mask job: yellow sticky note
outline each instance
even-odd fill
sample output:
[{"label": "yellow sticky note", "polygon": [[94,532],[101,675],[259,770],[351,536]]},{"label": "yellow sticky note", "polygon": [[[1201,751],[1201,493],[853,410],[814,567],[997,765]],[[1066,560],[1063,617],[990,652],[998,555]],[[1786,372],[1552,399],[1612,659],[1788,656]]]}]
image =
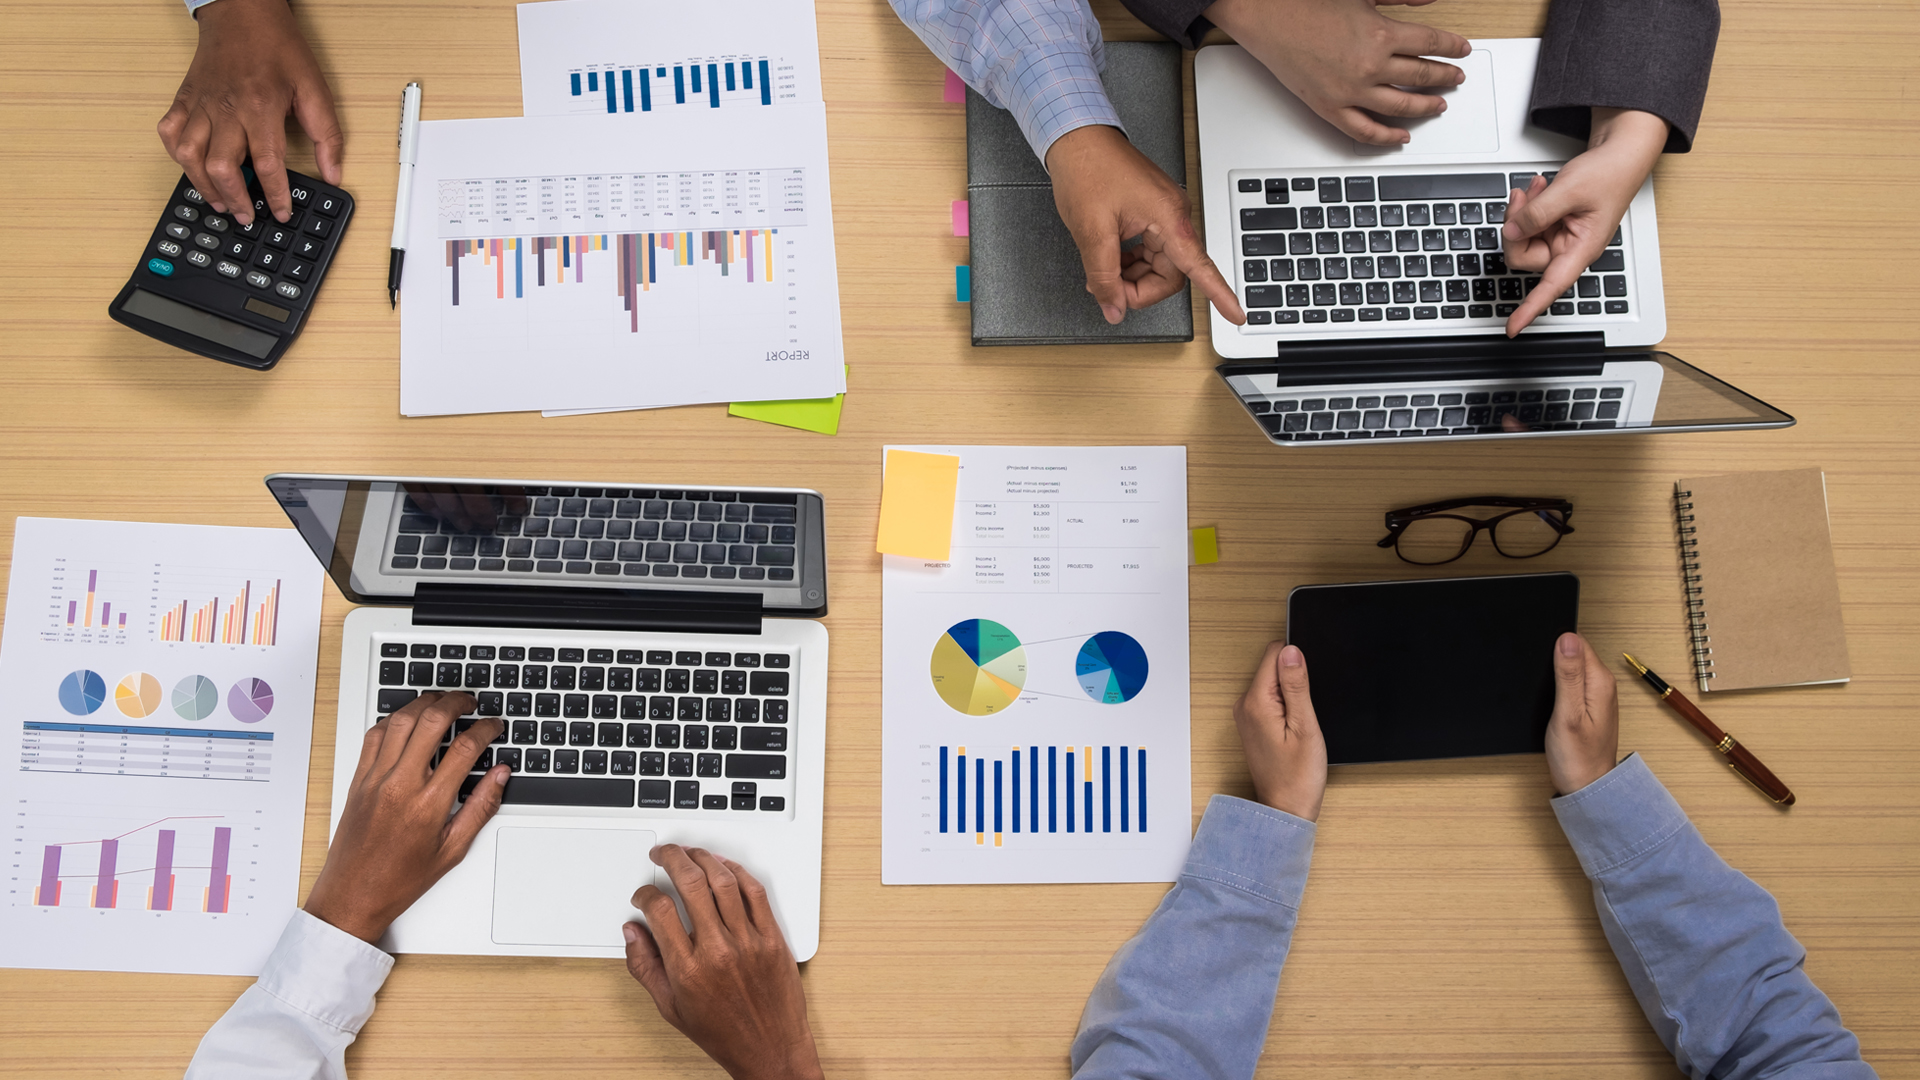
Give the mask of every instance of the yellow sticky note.
[{"label": "yellow sticky note", "polygon": [[885,472],[876,552],[943,561],[949,559],[959,464],[958,456],[890,449],[885,452]]},{"label": "yellow sticky note", "polygon": [[844,393],[830,398],[734,403],[729,406],[729,415],[831,435],[836,435],[845,397]]},{"label": "yellow sticky note", "polygon": [[1202,527],[1190,529],[1192,564],[1200,565],[1217,563],[1219,559],[1217,533],[1215,527]]}]

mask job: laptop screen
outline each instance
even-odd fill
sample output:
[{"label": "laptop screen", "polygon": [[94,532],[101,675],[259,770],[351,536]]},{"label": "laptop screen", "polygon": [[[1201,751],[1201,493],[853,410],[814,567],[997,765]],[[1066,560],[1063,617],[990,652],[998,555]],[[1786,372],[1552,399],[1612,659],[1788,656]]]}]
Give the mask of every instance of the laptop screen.
[{"label": "laptop screen", "polygon": [[1629,350],[1572,351],[1523,359],[1510,356],[1475,356],[1469,349],[1446,356],[1317,355],[1275,362],[1224,364],[1217,370],[1268,437],[1275,444],[1388,439],[1439,441],[1473,437],[1511,438],[1651,431],[1702,431],[1791,426],[1792,416],[1665,352]]},{"label": "laptop screen", "polygon": [[699,488],[536,482],[277,474],[267,478],[268,488],[345,596],[356,603],[406,603],[421,584],[701,591],[757,594],[766,609],[802,612],[823,608],[825,587],[821,497],[812,492],[789,489]]}]

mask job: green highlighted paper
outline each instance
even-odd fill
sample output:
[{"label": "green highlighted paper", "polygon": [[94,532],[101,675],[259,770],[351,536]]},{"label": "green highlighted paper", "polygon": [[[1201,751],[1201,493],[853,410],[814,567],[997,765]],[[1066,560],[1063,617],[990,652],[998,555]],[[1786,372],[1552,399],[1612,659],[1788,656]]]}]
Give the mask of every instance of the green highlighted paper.
[{"label": "green highlighted paper", "polygon": [[836,435],[844,403],[845,393],[829,398],[779,401],[733,403],[729,407],[729,415],[768,423],[811,431],[827,435]]}]

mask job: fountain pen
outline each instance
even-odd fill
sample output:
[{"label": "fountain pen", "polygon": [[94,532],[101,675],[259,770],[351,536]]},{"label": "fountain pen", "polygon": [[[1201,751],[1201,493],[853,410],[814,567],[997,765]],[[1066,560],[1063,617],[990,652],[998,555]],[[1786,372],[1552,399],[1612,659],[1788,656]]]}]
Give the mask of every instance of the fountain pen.
[{"label": "fountain pen", "polygon": [[1748,750],[1716,725],[1686,697],[1629,654],[1622,653],[1624,658],[1659,695],[1662,701],[1694,726],[1714,744],[1714,749],[1724,755],[1730,768],[1751,783],[1776,804],[1789,807],[1796,801],[1793,793]]}]

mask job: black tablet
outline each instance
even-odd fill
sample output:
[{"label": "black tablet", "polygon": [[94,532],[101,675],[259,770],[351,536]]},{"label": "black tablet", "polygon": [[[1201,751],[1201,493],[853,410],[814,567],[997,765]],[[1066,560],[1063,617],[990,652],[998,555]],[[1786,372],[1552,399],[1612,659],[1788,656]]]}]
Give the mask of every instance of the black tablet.
[{"label": "black tablet", "polygon": [[1572,573],[1551,573],[1447,579],[1303,586],[1290,592],[1286,636],[1306,654],[1314,704],[1332,764],[1411,760],[1541,752],[1554,701],[1553,648],[1560,634],[1577,630],[1579,581]]}]

